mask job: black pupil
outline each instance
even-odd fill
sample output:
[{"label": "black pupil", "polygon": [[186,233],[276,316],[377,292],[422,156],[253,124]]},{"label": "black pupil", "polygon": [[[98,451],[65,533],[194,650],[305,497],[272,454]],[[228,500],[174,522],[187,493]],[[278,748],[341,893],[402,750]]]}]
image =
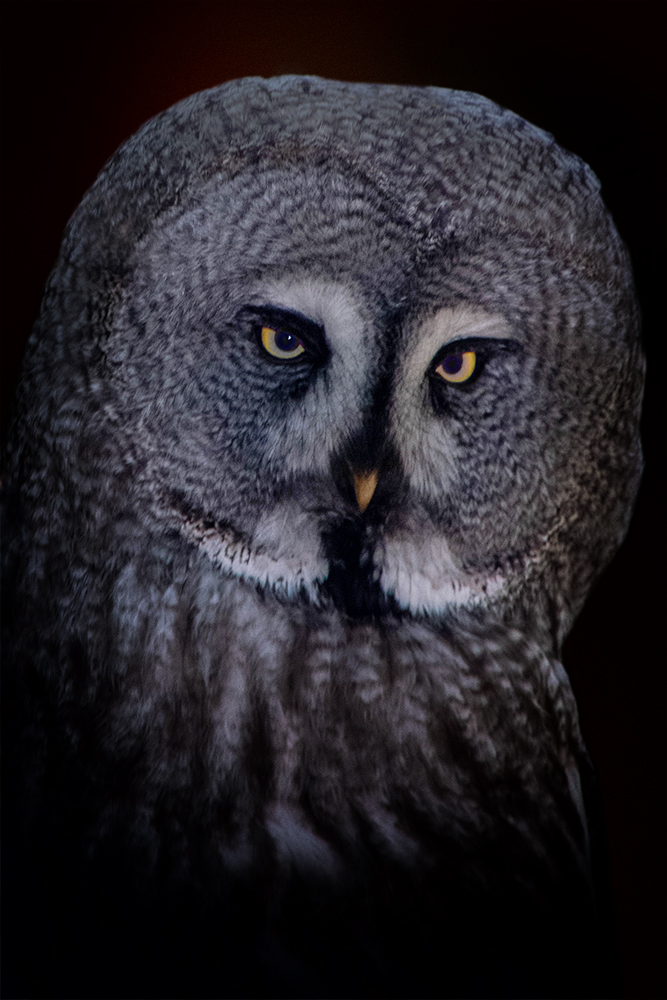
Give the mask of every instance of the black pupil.
[{"label": "black pupil", "polygon": [[289,352],[295,350],[299,345],[299,341],[297,337],[287,332],[281,331],[276,334],[275,339],[276,346],[280,351]]},{"label": "black pupil", "polygon": [[444,370],[447,374],[453,375],[459,372],[463,363],[463,358],[461,353],[446,355],[442,363]]}]

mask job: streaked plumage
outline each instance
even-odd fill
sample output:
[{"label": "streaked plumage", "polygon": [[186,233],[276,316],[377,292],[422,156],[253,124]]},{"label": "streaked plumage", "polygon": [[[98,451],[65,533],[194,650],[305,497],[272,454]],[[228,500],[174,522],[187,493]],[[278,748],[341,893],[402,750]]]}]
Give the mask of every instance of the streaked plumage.
[{"label": "streaked plumage", "polygon": [[588,591],[625,533],[642,463],[637,429],[643,370],[630,265],[589,168],[539,130],[477,95],[442,90],[358,85],[288,77],[242,80],[196,95],[149,122],[109,163],[71,220],[25,359],[5,465],[10,707],[15,745],[12,788],[26,889],[18,893],[42,949],[57,929],[51,964],[20,973],[27,988],[90,996],[103,980],[117,995],[500,996],[598,995],[605,987],[604,928],[597,912],[589,826],[592,778],[559,648]]}]

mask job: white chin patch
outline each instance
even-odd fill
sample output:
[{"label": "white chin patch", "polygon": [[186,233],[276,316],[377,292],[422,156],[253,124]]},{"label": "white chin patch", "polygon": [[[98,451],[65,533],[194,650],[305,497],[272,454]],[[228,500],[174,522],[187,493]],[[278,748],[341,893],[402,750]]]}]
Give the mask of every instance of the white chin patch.
[{"label": "white chin patch", "polygon": [[293,506],[278,506],[259,520],[250,541],[232,530],[226,531],[218,527],[211,527],[198,520],[182,518],[180,532],[216,565],[235,576],[263,587],[269,587],[281,595],[292,597],[304,591],[312,599],[316,599],[318,585],[328,576],[328,562],[321,556],[319,534],[308,515],[294,512]]},{"label": "white chin patch", "polygon": [[401,607],[414,613],[438,614],[453,606],[473,606],[482,604],[502,590],[505,584],[505,577],[499,574],[489,577],[467,573],[456,565],[445,539],[431,536],[419,543],[407,535],[396,534],[385,541],[375,558],[376,569],[379,573],[379,582],[383,591],[394,598]]}]

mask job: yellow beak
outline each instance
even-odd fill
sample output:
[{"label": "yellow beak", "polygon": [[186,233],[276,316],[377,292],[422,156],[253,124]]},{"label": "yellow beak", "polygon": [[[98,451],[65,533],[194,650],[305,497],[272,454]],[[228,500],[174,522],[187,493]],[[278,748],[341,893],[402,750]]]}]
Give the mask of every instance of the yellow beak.
[{"label": "yellow beak", "polygon": [[359,509],[362,513],[366,510],[376,489],[378,478],[378,471],[374,470],[358,473],[351,469],[353,477],[356,498]]}]

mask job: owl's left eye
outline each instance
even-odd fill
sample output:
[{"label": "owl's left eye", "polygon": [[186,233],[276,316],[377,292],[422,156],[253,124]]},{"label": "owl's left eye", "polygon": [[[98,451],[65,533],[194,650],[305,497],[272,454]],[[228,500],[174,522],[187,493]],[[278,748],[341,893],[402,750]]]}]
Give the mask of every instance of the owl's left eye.
[{"label": "owl's left eye", "polygon": [[466,351],[456,351],[446,354],[435,370],[436,374],[448,382],[453,383],[461,383],[466,381],[473,375],[476,365],[476,353],[470,349]]},{"label": "owl's left eye", "polygon": [[283,360],[293,359],[304,353],[305,349],[303,342],[295,335],[287,331],[263,325],[261,329],[261,343],[265,350],[273,357]]}]

